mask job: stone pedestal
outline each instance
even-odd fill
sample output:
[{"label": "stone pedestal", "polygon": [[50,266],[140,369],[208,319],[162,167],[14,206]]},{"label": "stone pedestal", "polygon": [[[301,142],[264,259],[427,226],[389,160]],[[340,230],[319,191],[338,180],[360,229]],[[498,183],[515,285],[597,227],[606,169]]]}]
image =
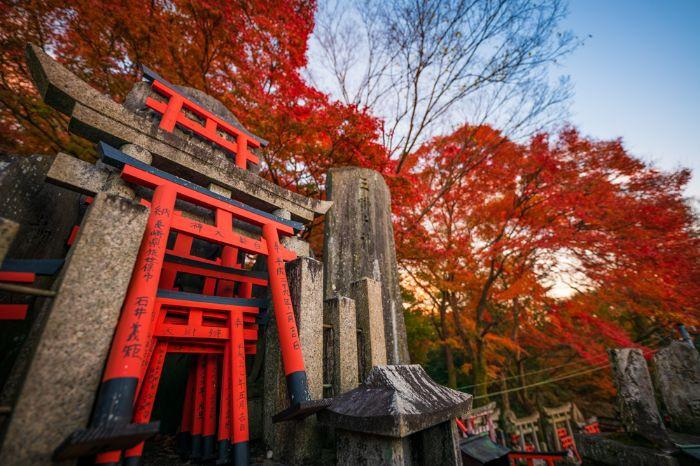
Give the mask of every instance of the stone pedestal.
[{"label": "stone pedestal", "polygon": [[470,395],[437,385],[418,364],[399,366],[378,366],[372,369],[363,383],[357,388],[335,397],[330,407],[318,414],[320,422],[336,429],[338,464],[427,465],[461,465],[461,457],[459,451],[454,418],[464,416],[470,409],[472,399]]},{"label": "stone pedestal", "polygon": [[348,297],[336,297],[324,301],[324,324],[331,327],[333,336],[332,355],[325,355],[332,358],[332,377],[333,394],[336,396],[354,388],[359,384],[358,371],[358,357],[356,315],[355,302]]},{"label": "stone pedestal", "polygon": [[0,455],[0,465],[48,465],[54,449],[72,432],[87,425],[102,371],[148,217],[148,208],[115,195],[98,194],[83,220],[78,236],[55,287],[57,292],[20,395],[16,403]]},{"label": "stone pedestal", "polygon": [[617,400],[621,419],[627,433],[637,434],[663,448],[669,448],[673,447],[659,413],[651,380],[645,359],[641,350],[627,348],[608,350],[612,368],[614,382],[617,389]]},{"label": "stone pedestal", "polygon": [[[387,465],[403,466],[412,464],[409,441],[408,437],[402,438],[383,437],[338,429],[336,433],[337,439],[337,466],[364,466]],[[437,465],[442,463],[433,463]]]},{"label": "stone pedestal", "polygon": [[456,422],[450,419],[427,429],[419,433],[417,437],[413,442],[414,450],[413,456],[418,459],[417,463],[427,465],[438,465],[461,464],[461,453],[459,447],[459,438]]},{"label": "stone pedestal", "polygon": [[[303,420],[278,423],[272,423],[272,416],[289,407],[287,396],[285,379],[276,327],[272,318],[266,330],[263,408],[263,437],[267,448],[273,452],[274,457],[288,464],[305,464],[313,461],[319,454],[320,443],[316,418],[312,416]],[[323,267],[321,263],[307,257],[301,257],[285,265],[288,281],[306,368],[309,392],[312,399],[321,399],[323,394],[323,302],[322,283]]]},{"label": "stone pedestal", "polygon": [[360,379],[363,381],[373,367],[387,364],[386,345],[382,307],[381,284],[375,280],[366,277],[351,284],[350,297],[354,300],[357,321],[358,339],[358,366]]},{"label": "stone pedestal", "polygon": [[383,178],[375,171],[353,167],[332,169],[327,176],[327,198],[334,203],[325,218],[324,256],[325,276],[324,288],[326,297],[337,295],[349,296],[352,283],[365,277],[369,277],[381,283],[387,359],[389,364],[406,364],[409,360],[396,257],[391,212],[390,192]]}]

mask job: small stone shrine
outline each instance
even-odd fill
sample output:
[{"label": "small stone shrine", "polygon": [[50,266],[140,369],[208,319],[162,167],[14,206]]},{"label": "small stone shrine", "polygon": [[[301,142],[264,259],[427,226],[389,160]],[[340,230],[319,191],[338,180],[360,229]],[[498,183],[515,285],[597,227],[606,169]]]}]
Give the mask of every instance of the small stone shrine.
[{"label": "small stone shrine", "polygon": [[[0,465],[96,464],[113,465],[214,463],[240,465],[270,461],[280,464],[461,464],[455,418],[467,415],[472,396],[434,384],[421,367],[409,363],[390,211],[390,191],[379,173],[352,167],[332,169],[327,178],[327,200],[311,199],[282,188],[260,176],[260,153],[268,142],[247,130],[222,103],[195,89],[178,86],[146,67],[122,105],[99,93],[33,44],[27,46],[27,63],[42,100],[68,118],[68,130],[94,144],[100,160],[93,164],[64,153],[4,158],[0,162],[0,320],[0,343],[9,364],[0,379]],[[325,216],[324,254],[317,260],[301,235],[307,225],[319,216]]]}]

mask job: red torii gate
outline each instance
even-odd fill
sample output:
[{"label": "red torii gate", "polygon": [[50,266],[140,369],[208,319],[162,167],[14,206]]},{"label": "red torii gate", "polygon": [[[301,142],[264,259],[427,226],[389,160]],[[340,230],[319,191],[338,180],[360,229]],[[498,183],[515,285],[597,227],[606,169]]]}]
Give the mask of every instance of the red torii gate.
[{"label": "red torii gate", "polygon": [[[147,96],[146,106],[162,115],[159,128],[171,133],[177,124],[205,139],[218,145],[234,155],[236,165],[245,170],[249,161],[255,164],[259,164],[259,158],[249,149],[267,146],[267,141],[237,126],[233,123],[212,113],[194,101],[185,97],[171,84],[147,67],[142,66],[144,76],[151,84],[153,92],[167,99],[166,103]],[[204,124],[189,117],[188,112],[204,122]]]},{"label": "red torii gate", "polygon": [[[171,344],[167,330],[176,328],[166,325],[167,307],[175,307],[188,314],[188,330],[196,328],[189,319],[205,312],[228,313],[227,337],[218,339],[224,344],[220,351],[226,361],[222,373],[228,372],[236,383],[225,390],[231,393],[225,398],[230,405],[229,414],[235,425],[225,422],[217,437],[223,442],[232,437],[237,464],[247,464],[247,402],[245,392],[245,314],[255,314],[258,306],[252,304],[249,295],[256,278],[244,277],[241,271],[218,269],[200,258],[193,259],[181,244],[174,253],[176,260],[166,260],[167,239],[171,230],[184,238],[195,237],[223,246],[225,259],[232,266],[238,250],[266,256],[269,274],[268,284],[271,292],[291,408],[291,418],[309,401],[306,374],[284,266],[284,262],[296,258],[295,254],[281,246],[279,235],[291,235],[302,228],[300,224],[257,210],[156,169],[129,156],[101,142],[99,146],[103,161],[122,169],[121,176],[128,181],[154,190],[150,203],[151,211],[106,366],[91,423],[92,433],[103,427],[122,426],[148,422],[163,360]],[[205,277],[205,293],[214,294],[213,279],[223,279],[222,290],[228,282],[239,282],[247,298],[227,298],[186,293],[167,294],[167,290],[159,290],[159,279],[163,273],[163,286],[172,289],[173,273],[187,268]],[[96,440],[89,428],[71,437],[57,450],[56,458],[65,450],[81,451],[81,439],[89,438],[94,452],[112,449],[111,437],[125,437],[119,430]],[[215,226],[187,219],[174,210],[177,198],[215,212]],[[194,331],[190,345],[182,342],[189,336],[180,334],[179,351],[199,352],[212,339]],[[263,237],[254,239],[235,233],[232,228],[234,217],[261,228]],[[120,452],[98,454],[97,462],[103,464],[119,462]],[[138,462],[141,447],[137,446],[126,451],[127,460]],[[227,423],[233,435],[227,436]]]}]

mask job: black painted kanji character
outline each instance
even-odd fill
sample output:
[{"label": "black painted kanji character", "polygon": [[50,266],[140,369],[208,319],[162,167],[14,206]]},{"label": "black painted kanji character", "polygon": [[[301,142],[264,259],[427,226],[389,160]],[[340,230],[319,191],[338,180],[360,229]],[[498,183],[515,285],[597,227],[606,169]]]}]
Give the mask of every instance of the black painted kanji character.
[{"label": "black painted kanji character", "polygon": [[136,298],[136,304],[140,306],[144,306],[148,304],[148,302],[149,298],[146,296],[140,296]]},{"label": "black painted kanji character", "polygon": [[133,323],[132,326],[131,331],[127,337],[127,341],[129,341],[138,340],[139,330],[141,326],[141,324],[137,323]]},{"label": "black painted kanji character", "polygon": [[139,356],[141,349],[141,344],[139,343],[135,343],[127,345],[126,345],[122,348],[122,352],[124,357],[139,357]]},{"label": "black painted kanji character", "polygon": [[160,206],[156,206],[154,210],[154,211],[156,214],[157,215],[169,216],[170,212],[168,208],[161,208]]}]

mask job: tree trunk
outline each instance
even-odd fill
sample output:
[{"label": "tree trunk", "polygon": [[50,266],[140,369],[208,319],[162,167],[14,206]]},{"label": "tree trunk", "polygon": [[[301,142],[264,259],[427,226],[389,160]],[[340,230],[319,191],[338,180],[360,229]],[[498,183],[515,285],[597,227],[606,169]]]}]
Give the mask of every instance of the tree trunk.
[{"label": "tree trunk", "polygon": [[484,338],[477,338],[473,357],[473,361],[474,389],[475,405],[480,406],[488,403],[487,369],[488,370],[486,354],[486,343]]},{"label": "tree trunk", "polygon": [[454,363],[454,359],[452,349],[449,344],[445,343],[443,344],[447,373],[448,377],[447,386],[451,388],[457,388],[456,372]]},{"label": "tree trunk", "polygon": [[505,373],[501,373],[500,389],[503,393],[501,394],[502,402],[501,404],[502,408],[502,412],[506,412],[511,410],[509,394],[505,392],[508,390]]},{"label": "tree trunk", "polygon": [[[525,408],[531,411],[534,407],[533,401],[529,398],[528,394],[528,390],[525,388],[518,392],[521,403]],[[527,386],[527,381],[525,373],[525,359],[518,359],[517,363],[520,386]]]},{"label": "tree trunk", "polygon": [[452,349],[448,340],[451,335],[447,320],[447,302],[444,292],[443,294],[439,310],[440,316],[440,330],[447,374],[448,378],[447,382],[447,386],[451,388],[457,388],[456,372],[453,353]]}]

